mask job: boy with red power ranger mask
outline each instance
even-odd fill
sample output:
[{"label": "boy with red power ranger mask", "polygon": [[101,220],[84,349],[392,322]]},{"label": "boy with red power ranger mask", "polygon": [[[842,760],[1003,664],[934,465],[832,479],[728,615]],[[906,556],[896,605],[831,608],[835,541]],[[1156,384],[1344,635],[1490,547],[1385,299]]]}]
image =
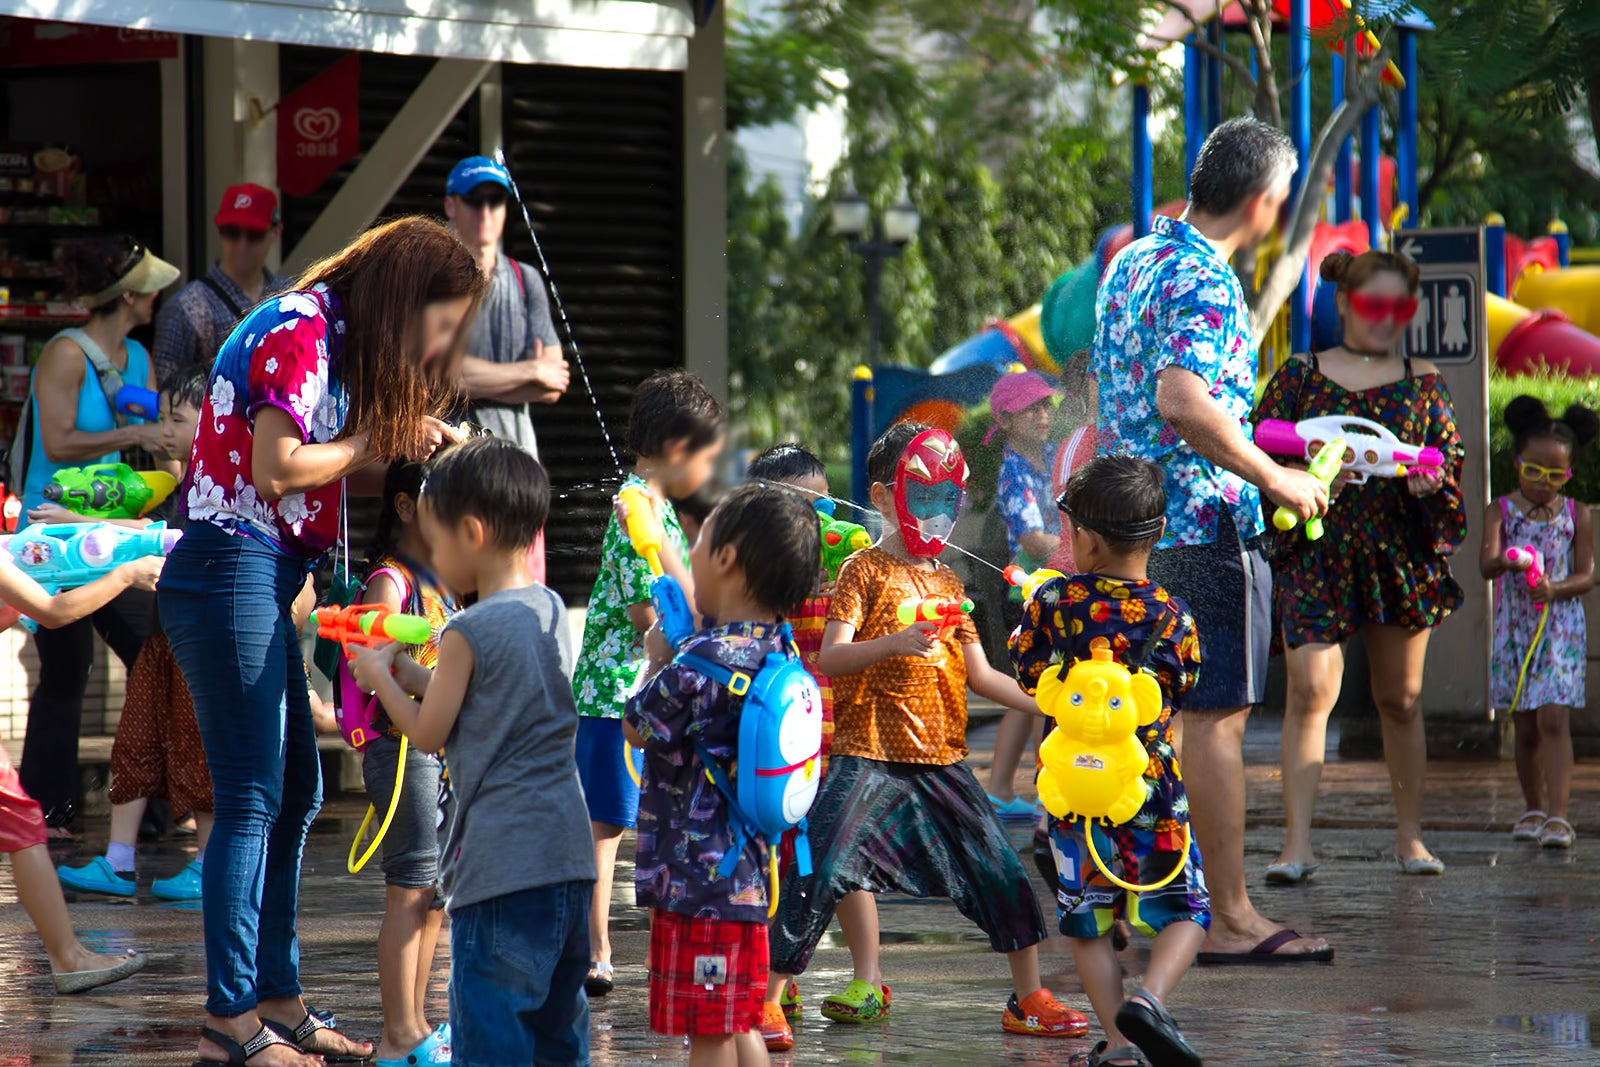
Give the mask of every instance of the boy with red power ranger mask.
[{"label": "boy with red power ranger mask", "polygon": [[965,763],[967,688],[1005,706],[1038,714],[1037,705],[1012,678],[990,667],[969,618],[958,608],[968,606],[961,581],[938,561],[961,510],[968,468],[957,442],[944,431],[904,422],[890,427],[869,452],[870,500],[885,522],[882,539],[851,557],[839,571],[818,664],[834,685],[835,731],[828,772],[808,818],[814,865],[812,876],[786,878],[770,938],[773,975],[787,978],[803,972],[835,909],[852,951],[855,978],[844,991],[824,999],[821,1012],[832,1021],[852,1023],[888,1018],[891,997],[879,966],[875,892],[892,890],[919,897],[948,897],[989,935],[993,950],[1007,954],[1015,987],[1000,1021],[1008,1032],[1041,1037],[1078,1037],[1087,1033],[1087,1017],[1062,1006],[1040,982],[1036,947],[1047,932],[1028,877],[984,793]]}]

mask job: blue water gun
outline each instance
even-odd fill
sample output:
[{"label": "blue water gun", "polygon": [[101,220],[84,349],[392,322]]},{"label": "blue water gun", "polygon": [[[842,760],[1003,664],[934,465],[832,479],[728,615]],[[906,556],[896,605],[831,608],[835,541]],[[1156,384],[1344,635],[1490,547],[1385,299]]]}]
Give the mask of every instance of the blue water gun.
[{"label": "blue water gun", "polygon": [[134,385],[124,385],[118,391],[115,400],[115,405],[118,412],[127,416],[149,422],[159,421],[159,394],[154,391]]},{"label": "blue water gun", "polygon": [[682,588],[674,577],[665,574],[660,562],[661,543],[654,526],[645,520],[653,506],[650,497],[641,485],[627,485],[618,494],[627,508],[627,533],[634,549],[649,565],[654,575],[650,595],[663,635],[675,651],[697,629],[694,617]]},{"label": "blue water gun", "polygon": [[[103,523],[34,524],[4,540],[4,546],[18,568],[51,594],[88,584],[122,565],[147,556],[167,556],[181,537],[181,531],[169,529],[160,521],[139,529]],[[21,624],[30,632],[37,632],[37,622],[24,617]]]}]

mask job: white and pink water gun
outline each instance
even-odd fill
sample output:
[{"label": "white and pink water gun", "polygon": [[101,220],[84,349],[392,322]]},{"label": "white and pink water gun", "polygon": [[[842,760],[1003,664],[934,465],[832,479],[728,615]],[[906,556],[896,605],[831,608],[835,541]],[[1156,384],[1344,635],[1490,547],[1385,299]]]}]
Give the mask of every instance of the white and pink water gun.
[{"label": "white and pink water gun", "polygon": [[1516,568],[1520,568],[1526,563],[1525,575],[1527,584],[1530,589],[1536,588],[1544,577],[1545,560],[1542,552],[1529,545],[1509,547],[1505,553],[1507,563]]},{"label": "white and pink water gun", "polygon": [[1304,419],[1296,423],[1266,418],[1255,427],[1254,443],[1267,453],[1311,461],[1326,442],[1342,437],[1346,443],[1343,470],[1350,474],[1348,482],[1358,484],[1372,477],[1405,477],[1411,470],[1441,471],[1445,455],[1436,448],[1414,446],[1401,441],[1388,429],[1368,419],[1346,415],[1332,415]]}]

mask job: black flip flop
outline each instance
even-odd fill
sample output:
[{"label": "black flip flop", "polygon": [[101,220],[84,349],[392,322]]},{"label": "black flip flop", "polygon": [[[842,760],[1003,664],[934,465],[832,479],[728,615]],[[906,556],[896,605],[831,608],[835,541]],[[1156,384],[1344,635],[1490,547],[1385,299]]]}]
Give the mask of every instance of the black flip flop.
[{"label": "black flip flop", "polygon": [[263,1025],[288,1041],[307,1054],[321,1057],[327,1064],[357,1064],[369,1062],[376,1051],[368,1055],[328,1053],[305,1048],[305,1042],[318,1032],[324,1030],[339,1033],[321,1016],[328,1013],[314,1013],[308,1008],[307,1015],[298,1025],[292,1028],[272,1020],[263,1019]]},{"label": "black flip flop", "polygon": [[255,1035],[242,1045],[226,1034],[208,1027],[202,1028],[202,1036],[222,1048],[229,1055],[226,1061],[195,1060],[192,1067],[248,1067],[248,1062],[254,1055],[274,1045],[286,1045],[299,1051],[296,1045],[282,1036],[270,1025],[264,1024]]},{"label": "black flip flop", "polygon": [[1331,963],[1334,958],[1334,948],[1328,947],[1310,952],[1292,953],[1281,953],[1276,950],[1294,941],[1306,939],[1291,929],[1283,929],[1269,936],[1247,952],[1199,952],[1196,961],[1201,965],[1284,965],[1314,963]]},{"label": "black flip flop", "polygon": [[1115,1016],[1115,1026],[1149,1057],[1152,1067],[1202,1067],[1202,1060],[1184,1038],[1175,1021],[1155,997],[1142,987],[1134,993],[1134,997],[1142,998],[1149,1003],[1141,1003],[1133,999],[1124,1002]]}]

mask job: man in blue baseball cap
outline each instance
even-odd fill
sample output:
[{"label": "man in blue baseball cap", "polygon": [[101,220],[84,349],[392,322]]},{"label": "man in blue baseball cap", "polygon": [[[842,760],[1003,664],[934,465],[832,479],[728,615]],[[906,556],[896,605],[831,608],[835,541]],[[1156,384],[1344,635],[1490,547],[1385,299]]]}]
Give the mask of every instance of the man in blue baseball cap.
[{"label": "man in blue baseball cap", "polygon": [[[445,213],[461,241],[474,252],[491,285],[467,343],[462,369],[471,420],[537,456],[537,443],[528,405],[555,403],[569,385],[569,373],[551,317],[545,283],[538,271],[499,252],[511,193],[511,178],[503,166],[486,156],[471,156],[454,165],[446,184]],[[536,546],[535,577],[543,582],[542,542]]]}]

